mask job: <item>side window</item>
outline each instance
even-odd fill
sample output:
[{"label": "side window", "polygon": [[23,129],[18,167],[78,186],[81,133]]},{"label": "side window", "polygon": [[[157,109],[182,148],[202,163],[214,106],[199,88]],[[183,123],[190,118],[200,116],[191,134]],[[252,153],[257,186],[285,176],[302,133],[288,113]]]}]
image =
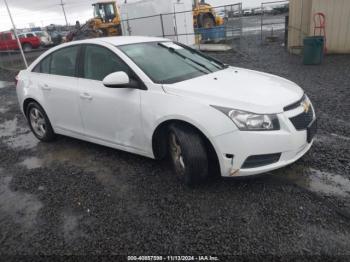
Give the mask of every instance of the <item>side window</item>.
[{"label": "side window", "polygon": [[67,47],[53,53],[51,58],[50,69],[50,73],[56,75],[75,77],[75,72],[77,56],[79,48],[79,46],[74,46],[70,47]]},{"label": "side window", "polygon": [[41,63],[37,64],[39,65],[36,65],[32,71],[33,72],[40,73],[40,69],[41,71],[40,67]]},{"label": "side window", "polygon": [[31,71],[33,72],[49,74],[50,72],[50,63],[51,55],[50,55],[46,57]]},{"label": "side window", "polygon": [[40,64],[40,72],[42,73],[49,74],[50,72],[50,65],[51,55],[49,55],[49,56],[43,59]]},{"label": "side window", "polygon": [[25,36],[28,37],[26,38],[33,37],[35,36],[31,33],[29,33]]},{"label": "side window", "polygon": [[19,40],[20,39],[25,38],[25,35],[18,35]]},{"label": "side window", "polygon": [[108,75],[111,73],[119,71],[124,71],[130,76],[131,73],[129,67],[114,53],[106,48],[97,46],[88,45],[85,49],[84,60],[84,78],[89,79],[101,81]]}]

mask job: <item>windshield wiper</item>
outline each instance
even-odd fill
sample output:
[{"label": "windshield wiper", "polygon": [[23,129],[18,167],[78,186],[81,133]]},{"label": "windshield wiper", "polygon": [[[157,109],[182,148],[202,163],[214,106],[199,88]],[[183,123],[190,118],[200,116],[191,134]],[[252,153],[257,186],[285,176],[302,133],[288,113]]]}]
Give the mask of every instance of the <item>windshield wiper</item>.
[{"label": "windshield wiper", "polygon": [[[158,45],[169,50],[171,52],[177,55],[186,60],[188,60],[197,65],[205,69],[209,72],[212,73],[213,71],[205,65],[195,60],[184,55],[177,51],[176,50],[175,48],[167,46],[162,43],[158,43]],[[208,73],[201,70],[199,71],[202,71],[204,73]]]},{"label": "windshield wiper", "polygon": [[200,56],[202,56],[209,60],[211,63],[212,64],[219,69],[224,69],[229,67],[229,65],[225,64],[218,60],[206,54],[202,53],[202,52],[190,47],[178,42],[175,42],[176,44],[194,54],[196,54]]}]

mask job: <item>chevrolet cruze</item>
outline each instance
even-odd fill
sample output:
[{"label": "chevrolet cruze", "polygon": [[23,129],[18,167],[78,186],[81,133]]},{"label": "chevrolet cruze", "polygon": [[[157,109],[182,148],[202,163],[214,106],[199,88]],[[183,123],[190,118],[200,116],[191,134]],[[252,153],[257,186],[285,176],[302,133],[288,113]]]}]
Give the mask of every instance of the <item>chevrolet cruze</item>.
[{"label": "chevrolet cruze", "polygon": [[301,157],[310,149],[316,129],[316,119],[313,107],[309,99],[302,89],[294,83],[280,77],[265,73],[229,66],[182,44],[161,38],[139,37],[110,37],[73,42],[53,48],[41,55],[28,69],[21,71],[17,77],[17,92],[20,105],[32,131],[37,138],[46,142],[54,140],[56,133],[157,159],[161,159],[169,156],[172,161],[175,172],[186,184],[190,185],[205,181],[211,174],[218,173],[225,177],[232,177],[252,175],[266,172],[288,165]]}]

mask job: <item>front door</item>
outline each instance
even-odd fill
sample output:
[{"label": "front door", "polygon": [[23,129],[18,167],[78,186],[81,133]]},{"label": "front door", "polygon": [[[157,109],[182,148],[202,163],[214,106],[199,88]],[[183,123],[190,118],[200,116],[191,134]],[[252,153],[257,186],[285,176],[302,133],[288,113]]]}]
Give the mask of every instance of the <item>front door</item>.
[{"label": "front door", "polygon": [[79,79],[80,99],[80,109],[85,129],[85,134],[89,137],[120,146],[132,148],[138,150],[142,147],[142,130],[140,104],[140,94],[141,90],[129,88],[108,88],[103,85],[102,81],[108,74],[119,71],[125,71],[130,77],[132,73],[128,66],[113,52],[105,47],[94,45],[86,45],[84,49],[82,71],[83,76]]}]

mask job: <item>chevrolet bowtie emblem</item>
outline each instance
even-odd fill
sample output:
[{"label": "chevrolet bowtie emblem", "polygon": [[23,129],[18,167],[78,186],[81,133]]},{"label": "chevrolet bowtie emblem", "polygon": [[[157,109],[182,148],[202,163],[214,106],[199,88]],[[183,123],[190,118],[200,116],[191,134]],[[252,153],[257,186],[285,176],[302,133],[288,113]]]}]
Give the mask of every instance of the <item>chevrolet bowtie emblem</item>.
[{"label": "chevrolet bowtie emblem", "polygon": [[305,113],[307,113],[309,111],[310,107],[310,103],[307,101],[303,101],[301,104],[301,105],[303,108]]}]

